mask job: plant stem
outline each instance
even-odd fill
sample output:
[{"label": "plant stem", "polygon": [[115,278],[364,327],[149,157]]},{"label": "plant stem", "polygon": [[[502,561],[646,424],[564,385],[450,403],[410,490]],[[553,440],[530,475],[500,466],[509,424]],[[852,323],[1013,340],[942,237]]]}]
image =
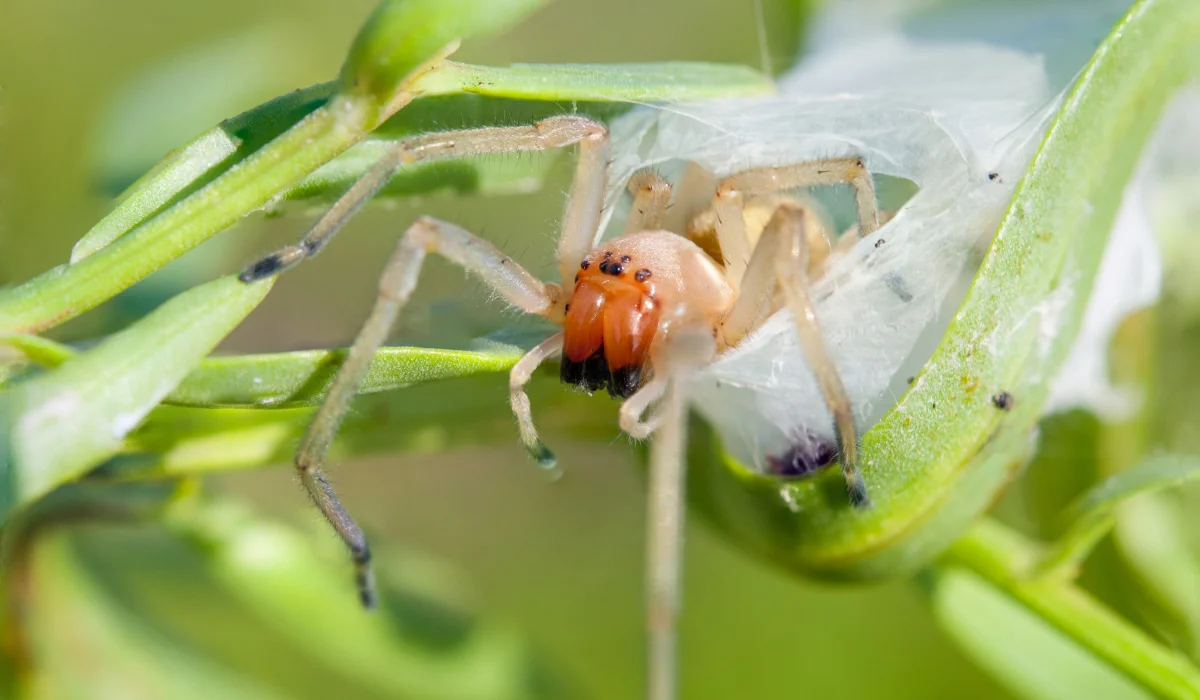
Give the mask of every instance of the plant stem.
[{"label": "plant stem", "polygon": [[1028,573],[1039,557],[1039,547],[1016,532],[993,520],[983,520],[952,546],[949,555],[954,562],[967,567],[1007,593],[1061,631],[1144,687],[1161,697],[1194,700],[1200,697],[1200,670],[1181,653],[1166,648],[1120,617],[1069,580],[1049,578],[1030,578]]}]

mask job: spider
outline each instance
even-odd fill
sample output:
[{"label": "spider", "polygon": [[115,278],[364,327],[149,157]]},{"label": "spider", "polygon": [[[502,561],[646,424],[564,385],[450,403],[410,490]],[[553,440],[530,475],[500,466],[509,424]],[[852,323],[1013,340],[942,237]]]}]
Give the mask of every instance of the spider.
[{"label": "spider", "polygon": [[[651,445],[647,579],[648,697],[664,700],[675,695],[675,636],[681,556],[686,399],[683,388],[688,375],[735,346],[776,310],[790,307],[803,349],[833,418],[837,445],[819,460],[839,458],[851,505],[865,509],[871,503],[857,465],[857,440],[850,403],[821,335],[808,289],[810,277],[820,276],[824,258],[880,227],[873,182],[861,158],[842,158],[742,171],[724,179],[684,177],[676,200],[709,202],[680,232],[663,229],[673,187],[657,173],[642,170],[628,183],[633,202],[623,234],[597,247],[609,159],[609,136],[605,125],[580,116],[556,116],[530,126],[498,127],[426,135],[400,142],[341,197],[300,242],[263,258],[240,274],[244,283],[272,276],[318,253],[350,216],[405,165],[440,158],[578,146],[578,157],[556,251],[562,283],[542,282],[487,241],[451,223],[421,216],[404,232],[380,279],[377,301],[297,450],[295,462],[302,484],[349,549],[355,564],[359,594],[366,608],[377,604],[368,545],[363,533],[341,504],[321,468],[333,437],[373,357],[415,287],[425,257],[434,251],[476,275],[511,305],[560,325],[563,329],[529,351],[510,371],[510,399],[523,445],[541,466],[554,466],[555,457],[538,436],[524,387],[540,364],[561,354],[561,380],[591,393],[603,389],[622,400],[619,427],[636,440],[658,433]],[[855,189],[859,232],[833,241],[811,206],[785,191],[847,182]],[[781,461],[801,463],[810,472],[814,456],[789,454]],[[708,192],[684,192],[689,183],[707,182]],[[644,420],[643,415],[657,402],[658,414]]]}]

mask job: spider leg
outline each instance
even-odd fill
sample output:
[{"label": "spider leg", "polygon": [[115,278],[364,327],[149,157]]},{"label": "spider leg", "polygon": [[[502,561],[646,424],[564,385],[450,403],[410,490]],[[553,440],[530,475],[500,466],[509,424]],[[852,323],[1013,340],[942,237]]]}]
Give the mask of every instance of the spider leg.
[{"label": "spider leg", "polygon": [[710,326],[701,323],[683,325],[669,330],[663,350],[656,356],[656,380],[645,386],[626,403],[644,407],[660,396],[664,397],[659,415],[652,421],[657,428],[650,449],[650,476],[647,521],[646,605],[648,681],[647,696],[650,700],[673,700],[676,696],[677,620],[680,608],[683,541],[685,511],[684,502],[686,467],[685,457],[688,413],[685,387],[690,374],[711,360],[717,352]]},{"label": "spider leg", "polygon": [[368,545],[362,531],[341,504],[321,468],[335,434],[377,350],[384,341],[396,317],[410,297],[427,253],[438,253],[479,277],[509,303],[530,314],[546,315],[553,306],[557,285],[545,285],[487,241],[459,227],[423,216],[413,223],[401,238],[380,279],[378,297],[368,318],[355,340],[329,391],[308,428],[295,457],[295,464],[305,488],[350,550],[355,563],[360,596],[365,607],[373,607],[376,602]]},{"label": "spider leg", "polygon": [[[723,347],[733,347],[781,307],[777,299],[781,286],[773,268],[781,250],[780,236],[784,233],[779,226],[773,227],[765,226],[762,234],[754,247],[738,291],[737,299],[718,327],[718,333]],[[812,245],[813,240],[827,237],[819,217],[808,215],[812,212],[797,203],[784,200],[776,204],[772,219],[784,203],[793,208],[804,212],[804,225],[808,244]],[[811,261],[805,260],[805,265],[810,265]],[[807,247],[806,254],[813,249]]]},{"label": "spider leg", "polygon": [[747,193],[766,193],[815,186],[848,183],[854,188],[858,212],[860,236],[865,236],[877,230],[880,224],[873,180],[861,158],[834,158],[783,166],[754,169],[735,174],[725,179],[718,188],[714,203],[714,210],[719,221],[718,234],[722,251],[732,280],[742,280],[751,254],[749,241],[741,215]]},{"label": "spider leg", "polygon": [[[267,255],[244,270],[239,277],[244,282],[250,282],[275,275],[319,253],[347,221],[365,205],[404,166],[439,159],[503,152],[534,151],[567,146],[585,141],[594,141],[598,132],[606,139],[607,133],[603,126],[585,118],[572,116],[555,116],[531,126],[497,127],[429,134],[399,141],[326,212],[299,242]],[[597,150],[581,146],[581,151]]]},{"label": "spider leg", "polygon": [[562,285],[568,285],[575,275],[582,260],[593,249],[600,234],[600,223],[608,176],[610,143],[608,131],[602,124],[573,116],[579,131],[577,141],[579,145],[578,157],[557,247],[557,257]]},{"label": "spider leg", "polygon": [[856,507],[870,507],[870,501],[864,481],[858,467],[858,445],[851,404],[840,376],[823,339],[809,292],[807,275],[809,247],[803,209],[785,202],[778,209],[765,230],[758,248],[769,246],[774,273],[792,311],[801,345],[814,373],[826,404],[833,416],[844,478],[851,504]]},{"label": "spider leg", "polygon": [[552,469],[556,466],[556,456],[539,438],[533,420],[530,402],[524,388],[539,365],[562,351],[564,334],[560,332],[552,336],[531,350],[515,364],[510,372],[510,403],[518,424],[522,442],[531,456],[541,468]]},{"label": "spider leg", "polygon": [[663,229],[666,211],[672,192],[672,187],[666,180],[652,170],[641,170],[630,179],[627,188],[634,198],[624,229],[624,234]]},{"label": "spider leg", "polygon": [[619,412],[619,424],[623,432],[635,439],[646,439],[662,424],[658,416],[644,421],[642,417],[650,404],[662,398],[666,390],[667,380],[661,377],[656,377],[642,387],[621,405]]}]

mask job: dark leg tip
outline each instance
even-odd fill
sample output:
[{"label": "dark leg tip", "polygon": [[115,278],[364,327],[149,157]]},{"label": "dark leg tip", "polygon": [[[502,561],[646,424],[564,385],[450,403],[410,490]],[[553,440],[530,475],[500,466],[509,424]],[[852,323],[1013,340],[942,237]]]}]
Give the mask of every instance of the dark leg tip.
[{"label": "dark leg tip", "polygon": [[847,487],[848,496],[850,503],[854,508],[863,510],[868,509],[873,506],[864,481],[860,475],[855,475],[853,479],[848,482]]},{"label": "dark leg tip", "polygon": [[282,266],[281,260],[276,255],[270,255],[256,262],[240,274],[238,279],[243,283],[252,283],[272,276],[276,274],[281,270]]},{"label": "dark leg tip", "polygon": [[357,577],[357,582],[360,601],[364,609],[369,610],[374,610],[378,608],[378,596],[373,572],[369,564],[360,564],[360,567]]},{"label": "dark leg tip", "polygon": [[556,455],[543,443],[538,440],[537,444],[529,447],[528,452],[540,468],[548,470],[555,469],[557,462]]}]

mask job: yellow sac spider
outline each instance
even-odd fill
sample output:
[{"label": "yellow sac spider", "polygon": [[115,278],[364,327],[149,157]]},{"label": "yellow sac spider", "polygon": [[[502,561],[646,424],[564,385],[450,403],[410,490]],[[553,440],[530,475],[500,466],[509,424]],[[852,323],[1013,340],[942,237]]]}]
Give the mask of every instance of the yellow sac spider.
[{"label": "yellow sac spider", "polygon": [[[553,466],[555,457],[537,435],[525,386],[540,363],[561,354],[561,380],[590,392],[602,389],[624,400],[620,413],[621,429],[640,440],[653,434],[649,504],[647,631],[649,636],[650,698],[674,697],[675,633],[681,557],[686,404],[682,385],[688,375],[737,345],[775,311],[789,306],[809,366],[813,369],[835,424],[836,453],[800,454],[794,450],[772,461],[779,472],[805,472],[840,459],[851,505],[865,509],[871,503],[857,464],[857,435],[850,403],[821,335],[809,291],[810,279],[820,276],[826,258],[880,227],[873,180],[860,158],[848,157],[742,171],[717,183],[710,177],[684,177],[682,186],[709,190],[675,193],[677,201],[707,201],[679,232],[666,229],[665,215],[673,187],[653,171],[640,171],[628,184],[634,201],[622,235],[597,247],[609,160],[609,133],[604,125],[580,116],[558,116],[527,126],[489,128],[427,135],[401,142],[319,220],[303,241],[265,257],[241,273],[245,283],[271,276],[317,253],[356,210],[404,165],[436,158],[578,146],[579,156],[557,247],[562,283],[542,282],[486,240],[450,223],[422,216],[406,230],[383,272],[375,305],[299,447],[294,461],[306,490],[347,545],[356,564],[360,597],[367,608],[376,604],[368,544],[360,528],[340,504],[321,467],[337,429],[373,357],[415,287],[425,256],[434,251],[476,275],[511,305],[562,326],[563,330],[536,346],[513,367],[510,377],[511,403],[525,447],[542,466]],[[836,241],[809,206],[785,191],[844,182],[854,187],[859,228]],[[651,403],[663,402],[656,416],[642,419]]]}]

